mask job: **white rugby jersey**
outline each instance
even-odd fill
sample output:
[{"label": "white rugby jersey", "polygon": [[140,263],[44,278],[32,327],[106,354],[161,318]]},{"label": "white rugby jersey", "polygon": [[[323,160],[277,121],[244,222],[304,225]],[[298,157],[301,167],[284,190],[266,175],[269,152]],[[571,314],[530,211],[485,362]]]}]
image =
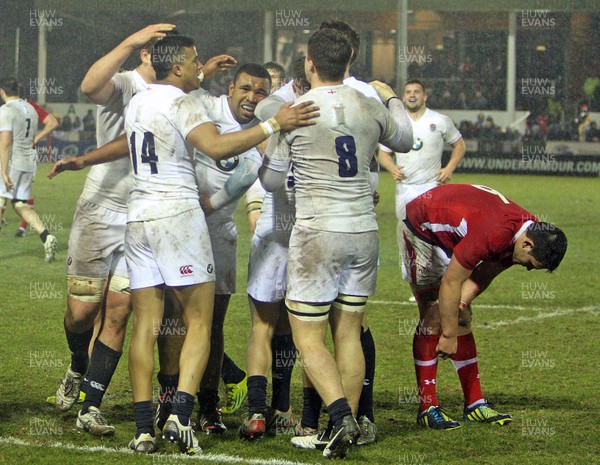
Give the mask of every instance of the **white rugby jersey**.
[{"label": "white rugby jersey", "polygon": [[[127,157],[108,163],[92,166],[88,174],[81,197],[105,208],[115,211],[127,212],[127,199],[131,190],[132,180],[130,176],[130,162]],[[147,89],[148,85],[137,71],[133,70],[116,74],[112,79],[116,89],[106,105],[97,105],[96,130],[97,146],[100,147],[115,139],[124,133],[124,124],[125,112],[130,101],[136,93]]]},{"label": "white rugby jersey", "polygon": [[171,85],[151,84],[147,90],[136,94],[130,103],[126,113],[125,126],[130,148],[133,184],[128,203],[128,222],[159,219],[172,216],[194,208],[199,208],[199,196],[195,173],[192,146],[185,140],[189,132],[199,125],[211,122],[198,99]]},{"label": "white rugby jersey", "polygon": [[10,166],[14,169],[25,172],[34,172],[36,161],[36,150],[32,148],[34,136],[38,131],[38,116],[33,106],[23,99],[15,99],[7,102],[0,109],[0,131],[12,131],[12,137],[11,155]]},{"label": "white rugby jersey", "polygon": [[[239,155],[226,159],[217,161],[197,149],[194,149],[194,156],[196,164],[196,173],[199,191],[201,195],[211,196],[222,189],[228,179],[235,171],[244,158],[250,157],[260,166],[262,162],[262,157],[255,147]],[[203,89],[199,89],[190,93],[199,99],[210,120],[214,123],[221,134],[239,131],[256,125],[258,121],[254,120],[242,126],[235,118],[229,106],[227,96],[214,97]],[[227,204],[213,212],[207,219],[211,221],[231,221],[239,200]]]},{"label": "white rugby jersey", "polygon": [[312,100],[320,109],[320,116],[314,126],[299,128],[281,137],[272,159],[283,159],[290,154],[294,170],[296,201],[296,224],[317,230],[339,232],[362,232],[378,230],[369,180],[369,168],[373,153],[373,147],[379,142],[391,142],[397,135],[397,122],[382,104],[343,84],[342,85],[318,87],[299,98],[297,102]]},{"label": "white rugby jersey", "polygon": [[399,184],[420,184],[437,182],[438,173],[441,168],[441,161],[444,143],[452,144],[458,141],[462,136],[449,117],[427,108],[419,120],[415,121],[411,118],[414,142],[412,150],[407,153],[395,153],[396,165],[403,166],[402,170],[406,177]]}]

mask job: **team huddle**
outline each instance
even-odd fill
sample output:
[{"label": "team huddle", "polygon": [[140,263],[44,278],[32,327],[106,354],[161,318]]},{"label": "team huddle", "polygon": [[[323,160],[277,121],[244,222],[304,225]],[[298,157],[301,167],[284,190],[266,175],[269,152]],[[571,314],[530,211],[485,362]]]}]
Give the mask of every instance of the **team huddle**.
[{"label": "team huddle", "polygon": [[[427,93],[421,81],[407,81],[401,98],[383,82],[363,83],[349,74],[360,47],[359,35],[342,21],[327,21],[309,38],[307,55],[293,64],[293,79],[277,89],[277,65],[249,63],[238,66],[226,96],[214,97],[200,87],[202,81],[238,65],[232,56],[218,55],[201,64],[193,40],[176,32],[174,24],[154,24],[130,36],[91,67],[80,86],[83,93],[98,106],[97,149],[81,157],[60,160],[49,175],[92,165],[78,202],[69,239],[67,265],[67,307],[63,324],[72,361],[52,400],[60,411],[68,411],[77,401],[84,401],[75,426],[98,437],[115,433],[99,408],[121,356],[130,312],[135,316],[128,359],[136,432],[128,447],[140,453],[154,453],[159,446],[156,430],[186,454],[202,453],[194,432],[226,433],[221,414],[237,412],[247,396],[248,411],[237,433],[246,440],[293,429],[292,446],[322,451],[324,458],[344,458],[351,446],[374,444],[378,435],[373,408],[375,345],[365,314],[368,297],[375,293],[378,263],[377,184],[379,163],[397,180],[396,205],[402,276],[410,284],[420,315],[412,347],[420,401],[417,423],[439,430],[461,427],[440,406],[436,397],[437,357],[452,358],[465,396],[463,420],[505,425],[512,416],[496,411],[485,399],[480,386],[475,342],[471,329],[471,303],[497,275],[514,264],[552,271],[561,263],[568,243],[562,230],[542,221],[488,186],[446,184],[466,152],[462,136],[448,117],[426,108]],[[226,355],[223,328],[230,297],[235,293],[237,229],[232,215],[244,194],[253,232],[247,288],[252,321],[245,373]],[[17,211],[26,211],[31,191],[12,188],[20,172],[33,173],[13,143],[23,131],[17,107],[21,99],[1,82],[1,96],[8,104],[0,109],[0,151],[5,191]],[[304,397],[301,420],[293,421],[289,382],[297,353],[301,362]],[[159,407],[153,408],[154,345],[159,344]],[[39,225],[48,260],[56,255],[57,241]],[[133,71],[117,72],[126,59],[139,50],[140,65]],[[444,142],[453,146],[449,163],[440,166]],[[326,427],[320,429],[319,418],[324,404],[330,417]],[[272,370],[273,398],[267,405],[268,370]],[[330,327],[336,356],[324,343]],[[223,406],[218,394],[221,379],[227,388]],[[197,422],[192,420],[197,395],[199,407]],[[93,328],[99,314],[103,320],[96,334]]]}]

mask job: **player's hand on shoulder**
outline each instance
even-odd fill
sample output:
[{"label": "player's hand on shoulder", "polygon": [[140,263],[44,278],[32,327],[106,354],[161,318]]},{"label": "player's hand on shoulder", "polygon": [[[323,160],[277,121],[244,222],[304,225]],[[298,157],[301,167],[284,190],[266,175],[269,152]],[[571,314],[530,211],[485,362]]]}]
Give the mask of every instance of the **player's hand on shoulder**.
[{"label": "player's hand on shoulder", "polygon": [[206,61],[202,69],[205,78],[211,78],[215,76],[219,72],[225,72],[230,70],[237,65],[237,60],[233,57],[226,54],[216,56],[212,57]]},{"label": "player's hand on shoulder", "polygon": [[176,26],[173,24],[165,23],[156,24],[150,25],[129,36],[123,43],[134,48],[140,48],[153,39],[159,39],[166,36],[166,32],[174,30]]},{"label": "player's hand on shoulder", "polygon": [[282,131],[288,131],[299,127],[308,126],[316,124],[315,119],[320,116],[319,107],[314,105],[314,101],[307,101],[292,106],[293,103],[286,103],[281,107],[275,117],[280,126]]},{"label": "player's hand on shoulder", "polygon": [[83,169],[86,166],[80,157],[67,157],[69,158],[64,158],[58,161],[52,166],[50,171],[48,174],[48,178],[51,179],[58,175],[60,173],[64,171],[75,171]]},{"label": "player's hand on shoulder", "polygon": [[387,84],[377,80],[369,82],[369,83],[377,92],[381,100],[385,103],[391,98],[397,96],[393,89]]}]

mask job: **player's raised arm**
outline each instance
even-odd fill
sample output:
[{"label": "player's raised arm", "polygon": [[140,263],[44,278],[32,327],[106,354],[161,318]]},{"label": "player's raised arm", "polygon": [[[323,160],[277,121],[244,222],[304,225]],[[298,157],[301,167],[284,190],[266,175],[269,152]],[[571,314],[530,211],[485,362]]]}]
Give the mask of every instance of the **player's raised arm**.
[{"label": "player's raised arm", "polygon": [[401,100],[387,84],[379,81],[373,81],[368,84],[374,87],[382,101],[383,101],[396,122],[396,130],[392,137],[385,140],[381,140],[386,146],[395,151],[405,153],[410,151],[413,145],[413,134],[411,121]]},{"label": "player's raised arm", "polygon": [[241,153],[257,145],[275,133],[281,131],[289,131],[296,128],[315,124],[314,118],[319,118],[318,107],[313,106],[313,100],[291,107],[291,103],[283,105],[275,117],[246,130],[225,134],[219,134],[214,124],[202,124],[193,129],[187,136],[187,140],[195,147],[215,160],[227,158]]},{"label": "player's raised arm", "polygon": [[223,54],[213,57],[212,57],[205,62],[201,70],[204,75],[204,78],[208,79],[212,78],[219,72],[226,72],[230,70],[237,65],[237,60],[233,57],[229,55]]},{"label": "player's raised arm", "polygon": [[48,175],[49,180],[53,178],[63,171],[73,171],[80,170],[86,167],[109,162],[126,157],[129,153],[127,138],[125,133],[118,138],[105,145],[82,156],[65,158],[58,161],[53,165]]},{"label": "player's raised arm", "polygon": [[88,71],[81,84],[81,91],[85,95],[93,102],[97,104],[105,104],[113,94],[115,87],[114,83],[111,78],[117,73],[119,69],[132,52],[146,44],[153,39],[159,39],[166,36],[166,32],[174,29],[176,25],[165,23],[161,23],[148,26],[128,37],[110,52],[95,62]]}]

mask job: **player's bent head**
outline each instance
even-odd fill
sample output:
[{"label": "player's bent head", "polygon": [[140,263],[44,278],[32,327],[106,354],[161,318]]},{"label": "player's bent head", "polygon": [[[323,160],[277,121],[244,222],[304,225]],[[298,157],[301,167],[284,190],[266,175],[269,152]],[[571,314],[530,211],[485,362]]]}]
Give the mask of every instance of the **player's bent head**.
[{"label": "player's bent head", "polygon": [[349,25],[343,21],[335,20],[330,20],[321,22],[319,29],[327,28],[336,30],[344,34],[346,38],[350,44],[353,50],[352,56],[351,65],[355,62],[359,52],[360,46],[360,37],[358,33]]},{"label": "player's bent head", "polygon": [[179,35],[169,35],[156,42],[152,48],[151,57],[151,64],[156,73],[156,78],[158,81],[163,80],[170,74],[174,65],[180,65],[186,62],[186,55],[185,48],[195,47],[194,40],[190,37]]},{"label": "player's bent head", "polygon": [[308,53],[307,60],[313,64],[319,77],[322,81],[328,82],[339,81],[343,79],[352,54],[352,48],[345,35],[336,30],[328,28],[324,28],[319,30],[312,35],[308,42]]},{"label": "player's bent head", "polygon": [[542,263],[544,268],[551,272],[559,266],[566,252],[567,246],[567,238],[563,231],[551,223],[543,222],[535,222],[527,229],[526,233],[527,237],[533,241],[534,245],[530,253],[535,259]]},{"label": "player's bent head", "polygon": [[266,67],[258,63],[245,63],[238,68],[234,76],[233,82],[234,87],[240,75],[244,73],[250,76],[266,79],[271,85],[272,79],[270,74]]},{"label": "player's bent head", "polygon": [[0,80],[0,89],[9,97],[16,97],[14,96],[23,97],[23,87],[15,77],[9,76],[11,77],[5,77]]}]

